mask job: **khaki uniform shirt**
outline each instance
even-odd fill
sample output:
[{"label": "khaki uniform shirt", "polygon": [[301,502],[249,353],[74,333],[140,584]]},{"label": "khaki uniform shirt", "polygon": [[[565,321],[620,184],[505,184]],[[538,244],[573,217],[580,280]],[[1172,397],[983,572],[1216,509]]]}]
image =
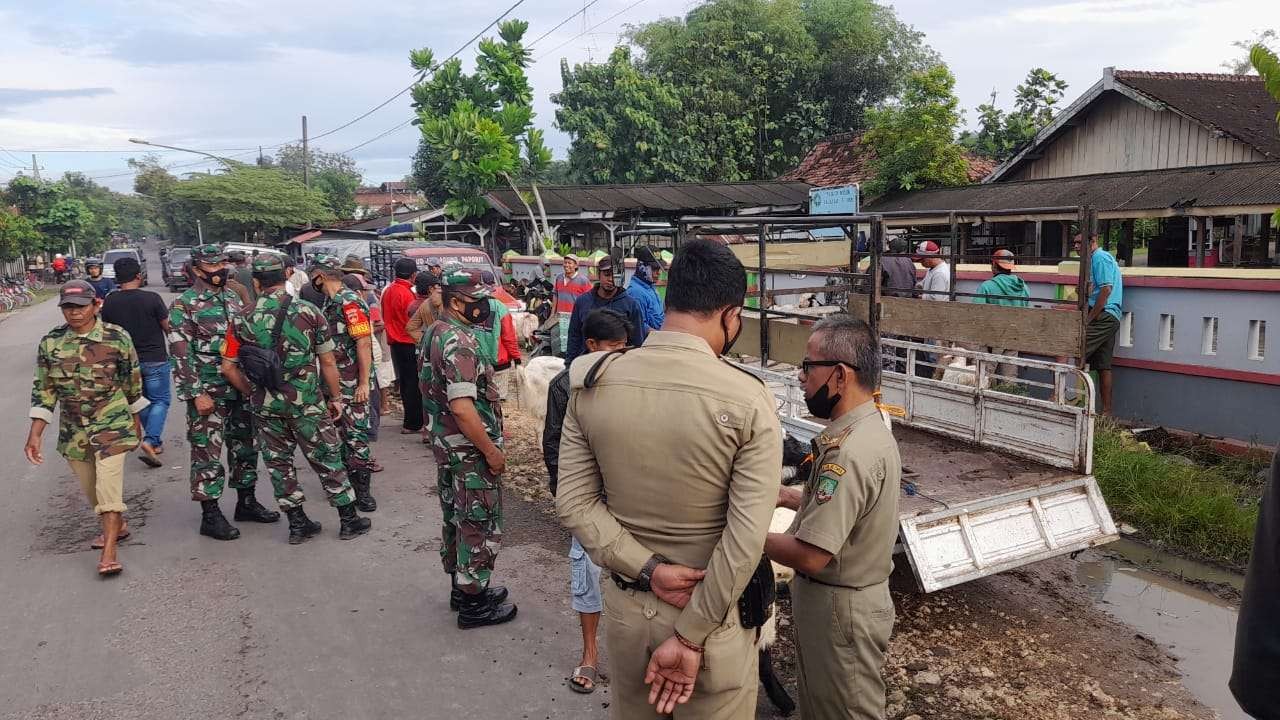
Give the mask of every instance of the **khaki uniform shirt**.
[{"label": "khaki uniform shirt", "polygon": [[708,571],[674,626],[683,637],[701,644],[725,620],[761,559],[763,544],[776,502],[781,472],[781,434],[773,397],[761,381],[719,359],[702,339],[681,332],[651,332],[643,347],[609,357],[591,389],[583,387],[586,374],[604,355],[596,353],[580,357],[570,366],[571,394],[563,429],[556,503],[559,517],[597,564],[634,579],[652,554],[659,554],[676,563]]},{"label": "khaki uniform shirt", "polygon": [[901,474],[901,462],[896,441],[884,423],[874,402],[868,401],[835,420],[813,443],[815,461],[793,529],[796,538],[833,554],[832,562],[811,578],[821,583],[856,588],[871,586],[887,580],[893,569],[892,554],[898,531],[898,497]]}]

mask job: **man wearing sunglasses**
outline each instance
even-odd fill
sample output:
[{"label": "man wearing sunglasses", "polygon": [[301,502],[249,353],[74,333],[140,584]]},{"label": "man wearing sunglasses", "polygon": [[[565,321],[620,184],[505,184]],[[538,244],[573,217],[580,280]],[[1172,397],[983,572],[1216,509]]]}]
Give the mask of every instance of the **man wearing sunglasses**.
[{"label": "man wearing sunglasses", "polygon": [[578,356],[586,352],[582,329],[585,319],[593,310],[606,308],[611,309],[623,315],[632,329],[628,344],[632,347],[638,347],[643,344],[646,334],[643,312],[639,304],[619,282],[623,269],[619,267],[615,268],[612,258],[603,256],[596,262],[598,281],[591,291],[581,295],[575,300],[569,323],[566,356],[566,367]]},{"label": "man wearing sunglasses", "polygon": [[883,422],[872,395],[880,382],[880,345],[865,322],[843,315],[832,315],[816,324],[807,345],[800,377],[810,415],[831,422],[813,442],[814,464],[803,490],[781,487],[778,503],[799,513],[789,532],[768,534],[764,550],[771,560],[797,570],[792,586],[801,714],[807,720],[851,718],[880,720],[885,715],[885,687],[880,674],[895,616],[888,585],[898,521],[897,503],[901,466],[897,443]]}]

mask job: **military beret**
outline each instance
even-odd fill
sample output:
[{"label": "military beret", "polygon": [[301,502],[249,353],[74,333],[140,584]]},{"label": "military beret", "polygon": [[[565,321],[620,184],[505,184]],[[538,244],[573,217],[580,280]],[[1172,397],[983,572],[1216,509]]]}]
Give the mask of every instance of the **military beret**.
[{"label": "military beret", "polygon": [[226,257],[221,246],[212,242],[207,244],[199,245],[192,249],[191,258],[193,261],[209,263],[220,263],[225,261]]},{"label": "military beret", "polygon": [[492,291],[483,284],[480,271],[460,267],[451,272],[445,271],[442,276],[442,282],[446,291],[452,294],[460,294],[468,296],[474,299],[492,297]]},{"label": "military beret", "polygon": [[253,259],[251,268],[253,272],[267,272],[278,271],[283,272],[285,268],[284,260],[281,256],[273,253],[261,253]]}]

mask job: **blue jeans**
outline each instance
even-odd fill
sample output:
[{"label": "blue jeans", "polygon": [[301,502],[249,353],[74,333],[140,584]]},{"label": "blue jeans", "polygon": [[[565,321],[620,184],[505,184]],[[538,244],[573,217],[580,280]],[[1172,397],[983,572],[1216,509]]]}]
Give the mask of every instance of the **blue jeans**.
[{"label": "blue jeans", "polygon": [[163,430],[171,400],[170,377],[170,365],[167,360],[158,362],[141,362],[140,367],[143,380],[143,394],[151,403],[141,411],[140,418],[144,432],[144,440],[153,447],[157,448],[161,447]]}]

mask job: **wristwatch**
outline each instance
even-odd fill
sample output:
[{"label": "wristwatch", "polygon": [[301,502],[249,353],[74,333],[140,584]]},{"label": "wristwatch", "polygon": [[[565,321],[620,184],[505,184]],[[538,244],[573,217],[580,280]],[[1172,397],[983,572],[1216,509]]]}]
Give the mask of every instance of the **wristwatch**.
[{"label": "wristwatch", "polygon": [[644,565],[640,571],[635,583],[637,589],[646,592],[651,591],[651,585],[652,577],[658,565],[669,562],[666,558],[654,553]]}]

